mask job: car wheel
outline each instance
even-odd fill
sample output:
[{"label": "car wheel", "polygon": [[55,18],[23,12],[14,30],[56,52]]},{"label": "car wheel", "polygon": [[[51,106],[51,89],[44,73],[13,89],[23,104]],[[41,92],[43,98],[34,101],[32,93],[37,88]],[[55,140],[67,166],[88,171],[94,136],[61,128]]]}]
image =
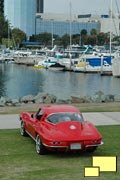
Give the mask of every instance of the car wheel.
[{"label": "car wheel", "polygon": [[36,151],[37,153],[42,155],[46,154],[46,150],[40,139],[39,135],[37,135],[36,138]]},{"label": "car wheel", "polygon": [[22,136],[26,136],[27,134],[24,127],[24,122],[21,120],[20,132]]}]

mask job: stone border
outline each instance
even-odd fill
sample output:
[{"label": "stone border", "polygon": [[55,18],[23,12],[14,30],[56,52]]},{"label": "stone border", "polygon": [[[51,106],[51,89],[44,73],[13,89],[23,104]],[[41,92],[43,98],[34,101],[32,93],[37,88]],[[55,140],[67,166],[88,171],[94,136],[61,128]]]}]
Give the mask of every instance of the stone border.
[{"label": "stone border", "polygon": [[110,94],[106,95],[101,91],[97,91],[93,96],[72,96],[68,99],[59,99],[54,95],[46,93],[39,93],[35,96],[31,95],[27,95],[21,98],[14,98],[4,97],[0,97],[0,107],[9,106],[19,106],[25,104],[31,104],[38,103],[36,104],[42,103],[49,104],[54,103],[63,104],[80,103],[93,103],[91,102],[98,103],[115,102],[120,102],[120,95],[114,95]]}]

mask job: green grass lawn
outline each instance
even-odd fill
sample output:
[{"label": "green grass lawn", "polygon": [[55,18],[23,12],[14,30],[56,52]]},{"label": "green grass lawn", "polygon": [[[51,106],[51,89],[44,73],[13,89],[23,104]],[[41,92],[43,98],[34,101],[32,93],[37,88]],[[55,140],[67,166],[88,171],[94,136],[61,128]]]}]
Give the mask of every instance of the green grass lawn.
[{"label": "green grass lawn", "polygon": [[[38,155],[35,150],[35,142],[31,138],[27,137],[22,137],[20,134],[18,129],[14,130],[0,130],[0,180],[73,180],[84,180],[82,179],[91,180],[95,179],[106,180],[116,180],[120,179],[120,126],[119,125],[115,126],[99,126],[97,127],[103,136],[104,145],[98,148],[98,150],[93,153],[49,153],[46,155]],[[92,166],[92,155],[97,156],[117,156],[117,172],[100,172],[100,177],[93,178],[91,177],[84,177],[84,168],[87,166]]]}]

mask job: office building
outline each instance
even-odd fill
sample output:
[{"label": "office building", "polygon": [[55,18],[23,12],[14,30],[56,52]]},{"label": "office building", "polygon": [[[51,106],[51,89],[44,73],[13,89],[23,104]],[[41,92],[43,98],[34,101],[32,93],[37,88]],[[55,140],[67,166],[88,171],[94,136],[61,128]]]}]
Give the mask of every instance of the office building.
[{"label": "office building", "polygon": [[[92,29],[96,29],[97,31],[97,33],[104,32],[102,33],[107,33],[111,31],[113,35],[119,36],[120,32],[120,20],[118,16],[114,17],[115,18],[111,21],[110,15],[96,15],[88,14],[80,15],[74,14],[73,13],[72,18],[70,21],[70,16],[66,14],[43,13],[44,14],[36,14],[36,34],[38,34],[46,32],[55,34],[60,36],[60,37],[64,35],[65,34],[80,34],[81,30],[85,29],[89,35]],[[71,33],[70,30],[70,22],[71,24]]]},{"label": "office building", "polygon": [[25,32],[26,33],[28,37],[35,33],[35,21],[36,5],[36,1],[34,0],[4,0],[4,14],[6,18],[7,20],[8,18],[9,24],[12,28],[18,28]]},{"label": "office building", "polygon": [[44,13],[44,0],[36,0],[36,13]]},{"label": "office building", "polygon": [[[46,13],[42,14],[37,14],[36,18],[37,16],[38,18],[36,20],[36,34],[45,33],[43,32],[52,33],[61,37],[66,34],[80,34],[81,30],[86,29],[88,34],[90,34],[90,32],[92,29],[96,29],[99,34],[100,30],[100,22],[98,21],[86,22],[88,21],[79,21],[81,20],[77,19],[77,15],[75,19],[74,16],[75,18],[74,14],[71,22],[70,19],[70,17],[66,14],[55,14]],[[71,28],[70,27],[71,25]],[[70,31],[71,30],[71,33]]]},{"label": "office building", "polygon": [[0,14],[3,14],[4,12],[4,0],[0,0]]},{"label": "office building", "polygon": [[[0,1],[2,8],[4,4],[4,14],[5,16],[9,21],[10,26],[14,28],[18,28],[22,30],[26,33],[28,37],[34,34],[38,34],[46,32],[55,34],[61,37],[62,36],[66,34],[80,34],[81,30],[85,29],[89,35],[92,29],[96,29],[98,34],[100,32],[108,33],[111,29],[112,34],[120,36],[120,20],[119,16],[115,16],[111,23],[111,19],[109,14],[107,15],[102,15],[82,14],[76,15],[78,14],[72,14],[70,19],[70,14],[63,14],[47,13],[43,13],[44,11],[44,0],[4,0],[3,4],[3,0]],[[70,24],[71,26],[71,33],[70,30]]]}]

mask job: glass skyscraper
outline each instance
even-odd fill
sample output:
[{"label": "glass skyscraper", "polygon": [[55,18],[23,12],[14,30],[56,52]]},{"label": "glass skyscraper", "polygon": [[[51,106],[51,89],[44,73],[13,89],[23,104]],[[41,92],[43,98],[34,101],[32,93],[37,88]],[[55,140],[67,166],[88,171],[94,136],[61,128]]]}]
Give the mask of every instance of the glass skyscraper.
[{"label": "glass skyscraper", "polygon": [[44,13],[44,0],[36,0],[36,13]]},{"label": "glass skyscraper", "polygon": [[35,21],[36,5],[36,1],[34,0],[4,0],[4,14],[6,18],[7,19],[8,19],[10,26],[14,28],[18,28],[25,32],[26,33],[28,37],[35,33]]}]

